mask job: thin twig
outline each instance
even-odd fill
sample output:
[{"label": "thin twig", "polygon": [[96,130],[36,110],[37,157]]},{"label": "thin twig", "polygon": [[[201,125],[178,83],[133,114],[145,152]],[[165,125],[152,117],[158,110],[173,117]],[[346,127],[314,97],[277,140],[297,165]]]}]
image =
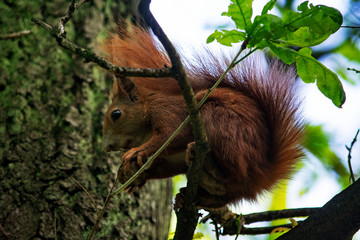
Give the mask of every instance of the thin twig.
[{"label": "thin twig", "polygon": [[352,71],[354,71],[356,73],[360,73],[360,70],[358,70],[354,68],[347,68],[347,70]]},{"label": "thin twig", "polygon": [[75,178],[71,177],[70,178],[71,180],[83,189],[86,194],[87,194],[93,205],[96,211],[96,214],[98,218],[99,214],[97,206],[94,199],[84,186],[79,183]]},{"label": "thin twig", "polygon": [[2,232],[8,240],[12,240],[12,239],[9,234],[5,231],[1,225],[0,226],[0,232]]},{"label": "thin twig", "polygon": [[113,73],[117,76],[122,77],[128,76],[141,77],[171,77],[172,75],[171,70],[168,68],[156,69],[152,69],[132,68],[115,66],[115,65],[105,59],[98,56],[93,52],[91,50],[82,48],[73,43],[69,41],[64,37],[58,34],[55,28],[45,22],[41,20],[36,18],[32,18],[31,21],[37,24],[50,32],[53,37],[57,40],[59,46],[60,46],[84,58],[85,62],[93,62],[97,64],[101,67]]},{"label": "thin twig", "polygon": [[76,0],[72,0],[67,12],[66,13],[64,16],[59,19],[59,27],[58,25],[59,31],[59,35],[63,36],[64,37],[66,36],[65,25],[71,18],[73,13],[86,2],[90,1],[88,0],[82,0],[77,4],[75,4]]},{"label": "thin twig", "polygon": [[2,34],[0,34],[0,40],[4,40],[16,38],[28,35],[32,33],[32,31],[30,30],[25,30],[18,32],[14,33]]},{"label": "thin twig", "polygon": [[54,232],[55,238],[54,236],[55,240],[59,239],[57,237],[57,216],[55,212],[54,213]]},{"label": "thin twig", "polygon": [[76,4],[75,8],[76,10],[80,7],[86,2],[90,2],[90,0],[82,0],[77,4]]},{"label": "thin twig", "polygon": [[295,208],[293,209],[286,209],[282,210],[268,211],[256,213],[254,213],[242,215],[244,219],[246,224],[248,224],[261,221],[270,221],[278,219],[288,218],[299,217],[305,217],[313,214],[319,211],[320,208]]},{"label": "thin twig", "polygon": [[58,24],[59,31],[59,35],[64,37],[66,36],[65,25],[70,19],[72,16],[72,15],[76,9],[75,8],[75,4],[76,0],[72,0],[67,12],[64,16],[59,19],[59,26]]},{"label": "thin twig", "polygon": [[220,229],[219,229],[217,221],[215,221],[214,224],[215,228],[216,240],[219,240],[220,236]]},{"label": "thin twig", "polygon": [[350,174],[350,178],[352,181],[353,184],[355,181],[355,177],[353,171],[351,161],[351,157],[352,159],[351,153],[353,146],[357,140],[357,137],[359,133],[360,129],[358,129],[355,136],[352,141],[350,145],[350,147],[346,146],[345,147],[348,151],[348,163]]},{"label": "thin twig", "polygon": [[360,26],[341,26],[341,28],[350,28],[355,29],[360,28]]},{"label": "thin twig", "polygon": [[116,181],[113,186],[111,188],[109,193],[106,198],[105,203],[100,213],[97,218],[96,222],[93,228],[91,233],[87,239],[89,240],[93,240],[97,231],[98,231],[100,224],[101,219],[102,221],[103,216],[106,211],[109,204],[113,196],[112,191],[113,193],[114,188],[117,183]]},{"label": "thin twig", "polygon": [[[252,230],[247,230],[250,228],[245,228],[244,224],[249,224],[257,222],[271,221],[273,220],[290,218],[301,217],[306,217],[316,213],[321,210],[318,208],[298,208],[296,209],[287,209],[274,211],[270,211],[241,215],[237,215],[232,219],[226,222],[223,227],[223,234],[226,235],[247,234],[248,231],[254,231]],[[264,233],[269,233],[267,229]],[[239,232],[239,226],[242,227]],[[239,223],[239,217],[241,220]],[[260,230],[256,228],[256,231]]]},{"label": "thin twig", "polygon": [[[281,225],[266,227],[257,227],[251,228],[243,227],[242,230],[241,234],[246,235],[255,235],[266,234],[270,234],[274,229],[279,228],[285,228],[289,230],[291,230],[293,226],[291,225],[293,224],[285,224]],[[301,222],[303,221],[298,221]],[[228,234],[223,234],[226,235]]]},{"label": "thin twig", "polygon": [[118,194],[129,186],[137,177],[141,175],[141,173],[147,169],[151,164],[156,157],[160,155],[162,151],[166,148],[179,133],[189,122],[190,120],[190,116],[188,116],[180,125],[174,132],[160,148],[151,156],[150,156],[144,164],[131,178],[112,193],[112,196],[114,196]]}]

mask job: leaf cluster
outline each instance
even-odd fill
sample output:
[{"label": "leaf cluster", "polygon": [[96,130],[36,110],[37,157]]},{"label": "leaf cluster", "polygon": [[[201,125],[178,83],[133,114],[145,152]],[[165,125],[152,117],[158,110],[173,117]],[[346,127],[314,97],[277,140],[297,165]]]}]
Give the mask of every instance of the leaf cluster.
[{"label": "leaf cluster", "polygon": [[320,44],[339,29],[343,20],[342,14],[337,9],[321,5],[314,6],[306,1],[300,4],[297,9],[297,12],[289,10],[281,17],[268,13],[276,5],[276,0],[270,0],[264,7],[260,15],[256,16],[252,19],[252,4],[253,0],[232,0],[227,12],[221,14],[230,17],[235,23],[236,29],[216,31],[208,37],[207,42],[209,43],[215,40],[224,45],[230,46],[234,43],[243,41],[249,49],[268,49],[283,61],[288,64],[296,63],[298,74],[305,83],[316,83],[320,91],[334,103],[337,107],[341,107],[345,100],[345,94],[341,83],[337,75],[327,68],[312,56],[310,47]]}]

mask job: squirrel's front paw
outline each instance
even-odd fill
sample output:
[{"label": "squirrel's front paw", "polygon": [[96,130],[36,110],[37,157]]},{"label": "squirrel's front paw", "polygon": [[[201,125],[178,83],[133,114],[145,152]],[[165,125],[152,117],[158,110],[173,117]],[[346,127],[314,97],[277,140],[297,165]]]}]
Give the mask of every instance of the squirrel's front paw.
[{"label": "squirrel's front paw", "polygon": [[180,188],[179,193],[177,193],[175,197],[175,201],[173,207],[174,210],[176,211],[183,207],[185,194],[186,188],[184,187],[182,188]]},{"label": "squirrel's front paw", "polygon": [[122,167],[126,170],[128,170],[130,165],[131,159],[137,158],[136,159],[136,163],[141,167],[143,164],[143,159],[147,158],[148,156],[148,154],[146,150],[146,147],[136,147],[138,148],[133,148],[127,151],[122,157],[123,162]]},{"label": "squirrel's front paw", "polygon": [[[135,161],[129,162],[128,169],[125,169],[124,166],[120,167],[118,171],[117,178],[119,182],[123,184],[129,180],[140,168]],[[135,179],[125,190],[129,193],[135,192],[136,188],[141,188],[146,182],[146,173],[143,173]]]}]

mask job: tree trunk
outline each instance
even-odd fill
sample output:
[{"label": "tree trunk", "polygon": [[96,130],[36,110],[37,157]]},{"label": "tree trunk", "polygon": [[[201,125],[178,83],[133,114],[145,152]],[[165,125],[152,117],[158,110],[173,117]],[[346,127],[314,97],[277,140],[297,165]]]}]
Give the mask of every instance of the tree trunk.
[{"label": "tree trunk", "polygon": [[[32,24],[29,19],[34,16],[56,25],[57,19],[67,11],[70,1],[61,0],[45,1],[11,1],[5,0],[0,2],[0,34],[15,32],[27,29],[34,31],[30,35],[1,41],[0,48],[0,194],[0,239],[84,239],[90,232],[96,219],[95,208],[86,192],[70,178],[73,177],[91,194],[98,208],[102,207],[111,185],[113,184],[120,161],[119,156],[109,156],[102,151],[101,144],[102,119],[108,100],[106,96],[110,87],[110,77],[105,77],[106,73],[94,65],[84,63],[81,59],[58,47],[56,41],[44,30]],[[171,208],[171,181],[148,182],[143,189],[131,195],[123,194],[113,199],[102,223],[97,238],[106,239],[167,239]],[[83,47],[95,48],[97,34],[106,29],[113,23],[111,14],[106,15],[112,8],[108,1],[94,1],[80,8],[66,27],[67,37]],[[116,6],[116,2],[110,4]]]}]

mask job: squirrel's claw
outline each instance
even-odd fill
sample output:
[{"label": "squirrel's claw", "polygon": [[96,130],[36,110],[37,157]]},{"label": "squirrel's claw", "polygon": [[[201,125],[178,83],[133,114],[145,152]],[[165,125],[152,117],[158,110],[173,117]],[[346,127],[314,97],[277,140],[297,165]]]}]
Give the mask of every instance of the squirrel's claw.
[{"label": "squirrel's claw", "polygon": [[130,162],[130,161],[133,157],[133,156],[135,153],[134,149],[131,149],[125,153],[124,154],[122,157],[122,168],[127,171],[129,170]]},{"label": "squirrel's claw", "polygon": [[179,193],[177,193],[175,197],[175,201],[173,207],[174,211],[176,211],[180,209],[183,205],[184,204],[184,200],[186,188],[184,187],[185,188],[180,188]]},{"label": "squirrel's claw", "polygon": [[129,170],[130,160],[136,158],[136,162],[141,168],[143,165],[143,159],[148,157],[146,156],[148,155],[145,150],[147,148],[143,147],[136,147],[138,148],[133,148],[129,150],[124,154],[122,158],[123,162],[123,167],[125,171]]},{"label": "squirrel's claw", "polygon": [[[144,155],[142,149],[140,148],[132,148],[123,155],[122,159],[122,163],[118,171],[118,173],[117,178],[120,183],[124,183],[134,175],[143,165],[143,164],[142,160]],[[129,194],[134,192],[137,188],[141,188],[146,182],[146,175],[147,174],[143,173],[135,179],[130,185],[126,187],[125,191],[129,193]]]}]

